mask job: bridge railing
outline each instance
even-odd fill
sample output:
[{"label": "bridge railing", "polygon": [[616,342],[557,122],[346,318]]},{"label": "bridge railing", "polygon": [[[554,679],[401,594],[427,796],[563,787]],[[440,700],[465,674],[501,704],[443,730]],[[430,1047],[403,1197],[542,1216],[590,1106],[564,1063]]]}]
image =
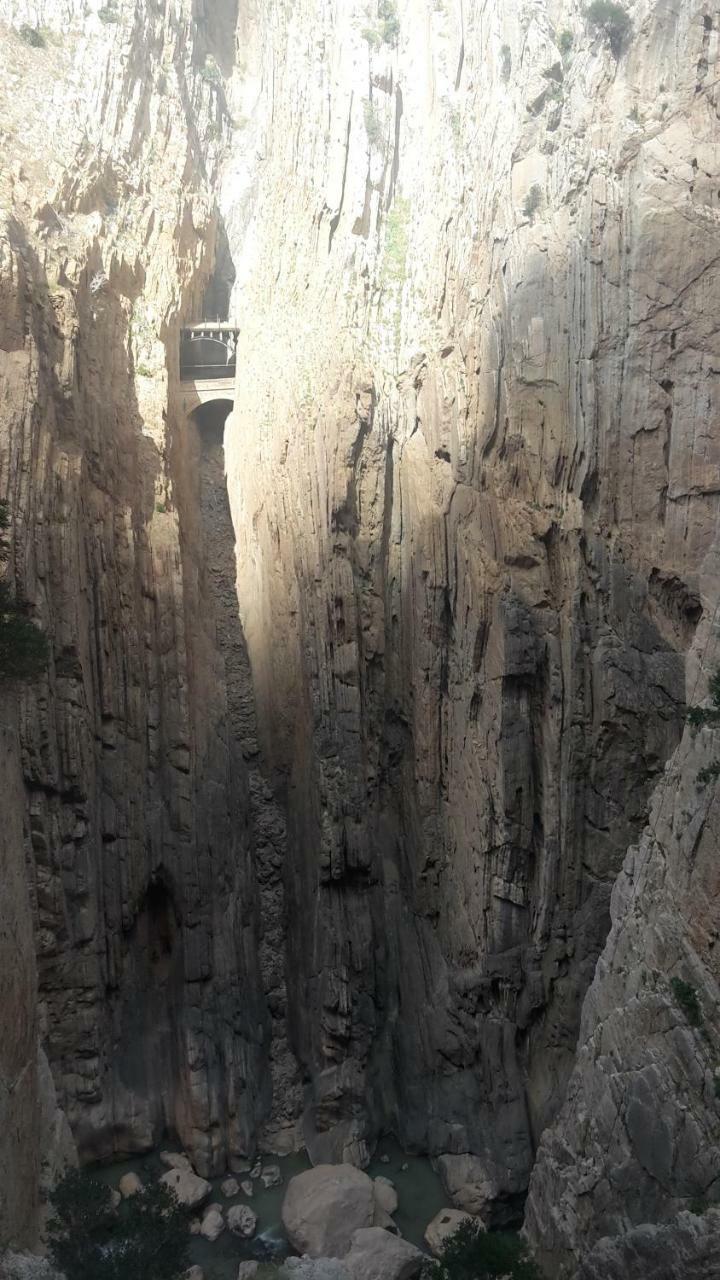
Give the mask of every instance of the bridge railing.
[{"label": "bridge railing", "polygon": [[232,326],[218,322],[210,322],[186,328],[181,331],[180,354],[180,377],[182,381],[190,381],[235,378],[236,362],[235,354],[238,330]]}]

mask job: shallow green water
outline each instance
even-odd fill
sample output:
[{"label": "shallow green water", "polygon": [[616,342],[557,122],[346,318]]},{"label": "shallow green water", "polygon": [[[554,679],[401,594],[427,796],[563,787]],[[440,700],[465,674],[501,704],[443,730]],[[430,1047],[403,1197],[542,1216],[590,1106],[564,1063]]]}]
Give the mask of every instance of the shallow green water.
[{"label": "shallow green water", "polygon": [[[253,1181],[254,1194],[251,1199],[241,1195],[227,1199],[220,1190],[220,1184],[229,1176],[235,1176],[239,1183],[248,1174],[226,1175],[210,1180],[214,1192],[208,1203],[215,1201],[226,1210],[234,1204],[248,1203],[258,1217],[258,1231],[253,1240],[244,1241],[226,1229],[213,1244],[198,1235],[191,1238],[190,1261],[203,1267],[206,1280],[236,1280],[238,1264],[245,1259],[265,1257],[275,1252],[279,1258],[289,1251],[282,1227],[280,1213],[287,1182],[296,1174],[311,1166],[305,1151],[285,1157],[264,1156],[263,1165],[278,1164],[282,1173],[282,1184],[266,1190],[258,1178]],[[367,1171],[372,1177],[381,1176],[389,1178],[395,1184],[399,1199],[399,1208],[394,1218],[403,1236],[419,1247],[423,1247],[423,1233],[430,1220],[448,1202],[439,1180],[426,1157],[408,1155],[391,1139],[384,1139],[380,1143]],[[153,1181],[167,1171],[156,1152],[93,1169],[93,1174],[116,1189],[125,1172],[135,1171],[143,1181]],[[168,1142],[166,1150],[180,1150]],[[197,1213],[202,1217],[204,1206]]]}]

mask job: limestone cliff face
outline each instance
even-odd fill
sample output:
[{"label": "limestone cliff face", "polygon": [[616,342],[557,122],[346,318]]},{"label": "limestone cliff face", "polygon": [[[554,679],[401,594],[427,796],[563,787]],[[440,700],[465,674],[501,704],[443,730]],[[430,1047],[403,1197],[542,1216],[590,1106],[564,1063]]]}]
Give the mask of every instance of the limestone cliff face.
[{"label": "limestone cliff face", "polygon": [[[17,869],[22,826],[48,1059],[82,1159],[146,1147],[173,1128],[204,1173],[261,1144],[276,1151],[306,1141],[313,1158],[364,1160],[380,1129],[434,1155],[456,1202],[516,1217],[543,1130],[559,1116],[558,1140],[578,1167],[591,1148],[564,1133],[565,1118],[595,1077],[581,1066],[595,1026],[591,995],[573,1077],[581,1005],[609,933],[611,889],[681,734],[690,647],[701,660],[717,588],[706,566],[717,519],[717,341],[712,304],[718,285],[717,14],[710,4],[637,0],[621,57],[589,26],[579,3],[401,0],[394,4],[172,0],[91,8],[76,0],[0,0],[8,65],[0,111],[9,163],[2,174],[0,485],[15,517],[15,580],[55,639],[48,678],[7,711],[15,795],[21,772],[26,808],[10,844]],[[177,379],[178,327],[199,315],[214,268],[223,268],[241,329],[235,407],[224,434],[227,496],[218,420],[189,417]],[[571,1194],[547,1156],[531,1202]],[[574,1257],[580,1237],[563,1224],[546,1244],[555,1259]],[[0,1064],[0,1082],[34,1058],[35,1014],[14,1063]],[[622,1186],[591,1209],[615,1230]],[[47,28],[41,49],[18,36],[23,22]],[[619,949],[621,887],[608,948]],[[687,1194],[673,1186],[664,1193],[671,1213]],[[694,768],[683,742],[672,769]],[[692,908],[677,906],[678,939]],[[649,1191],[641,1211],[662,1216]]]},{"label": "limestone cliff face", "polygon": [[608,929],[611,884],[645,819],[648,796],[678,740],[685,692],[684,655],[714,591],[698,574],[716,524],[718,440],[708,427],[718,406],[710,300],[718,284],[716,17],[707,5],[634,4],[632,33],[619,60],[573,4],[398,3],[399,35],[370,7],[301,0],[288,15],[264,13],[264,86],[255,122],[259,167],[249,234],[234,232],[234,171],[227,171],[222,203],[240,273],[241,373],[228,442],[229,486],[237,538],[240,610],[251,659],[262,746],[286,809],[289,986],[293,1039],[306,1079],[304,1131],[314,1157],[360,1158],[380,1126],[435,1154],[457,1200],[477,1207],[490,1194],[511,1207],[527,1183],[537,1139],[560,1105],[573,1059],[580,1007]]},{"label": "limestone cliff face", "polygon": [[[82,1159],[152,1146],[166,1127],[177,1132],[203,1170],[224,1168],[231,1155],[252,1150],[270,1100],[266,1067],[270,1021],[258,959],[259,895],[252,857],[283,837],[275,812],[251,838],[250,780],[244,761],[248,713],[238,692],[244,649],[236,607],[229,627],[208,560],[219,522],[232,548],[232,531],[222,509],[222,482],[201,462],[209,443],[169,388],[177,381],[178,325],[198,316],[221,236],[213,183],[229,120],[218,69],[232,59],[234,14],[231,4],[120,4],[104,19],[84,4],[0,4],[5,71],[0,109],[4,139],[0,257],[0,493],[8,499],[14,523],[13,580],[53,639],[48,678],[2,702],[3,720],[16,731],[3,746],[2,805],[14,814],[7,838],[14,885],[27,858],[47,1056]],[[13,1021],[21,1007],[28,1021],[1,1078],[13,1085],[35,1054],[34,967],[26,962],[0,1015]],[[31,1216],[37,1127],[28,1123],[17,1189]],[[30,942],[20,896],[8,908],[17,923],[21,962]],[[10,1205],[2,1233],[28,1238],[23,1221]],[[41,26],[43,47],[28,45],[18,33],[24,22]],[[30,1117],[35,1086],[28,1067],[23,1083]],[[26,804],[17,810],[21,774]]]},{"label": "limestone cliff face", "polygon": [[[604,1236],[619,1236],[644,1223],[669,1223],[675,1213],[689,1205],[695,1211],[716,1202],[720,1167],[720,979],[717,954],[719,893],[717,785],[702,785],[701,771],[717,759],[712,732],[688,733],[676,751],[654,796],[648,824],[638,845],[630,849],[612,896],[612,928],[584,1005],[576,1063],[560,1115],[543,1136],[531,1180],[526,1223],[530,1237],[554,1273],[567,1274],[576,1258]],[[654,1235],[632,1230],[629,1248],[615,1260],[606,1246],[597,1247],[597,1273],[631,1275],[662,1275],[662,1267],[685,1260],[697,1267],[705,1249],[717,1268],[712,1214],[705,1241],[698,1221],[669,1225]],[[717,664],[713,617],[699,629],[699,654]],[[716,555],[707,564],[709,591],[717,584],[718,564]],[[703,680],[693,662],[695,685]],[[587,1275],[594,1275],[591,1254]]]}]

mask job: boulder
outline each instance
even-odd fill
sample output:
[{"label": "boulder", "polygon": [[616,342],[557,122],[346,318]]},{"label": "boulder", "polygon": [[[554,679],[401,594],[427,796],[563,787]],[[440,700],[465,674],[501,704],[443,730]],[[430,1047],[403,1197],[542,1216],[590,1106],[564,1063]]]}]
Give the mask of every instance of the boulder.
[{"label": "boulder", "polygon": [[372,1226],[375,1204],[372,1181],[367,1174],[351,1165],[319,1165],[292,1178],[288,1185],[281,1211],[282,1222],[289,1240],[296,1251],[313,1257],[343,1257],[349,1250],[353,1233],[360,1228]]},{"label": "boulder", "polygon": [[175,1194],[180,1204],[186,1208],[195,1208],[208,1199],[212,1189],[209,1182],[195,1174],[189,1167],[172,1167],[160,1178],[160,1182],[170,1188]]},{"label": "boulder", "polygon": [[225,1222],[222,1214],[215,1205],[208,1208],[203,1217],[200,1230],[200,1234],[210,1242],[215,1242],[225,1229]]},{"label": "boulder", "polygon": [[259,1158],[252,1167],[249,1172],[250,1178],[255,1179],[260,1177],[262,1170],[262,1164]]},{"label": "boulder", "polygon": [[469,1154],[445,1154],[436,1158],[433,1162],[445,1189],[455,1207],[462,1209],[473,1215],[481,1215],[495,1197],[496,1190],[480,1158]]},{"label": "boulder", "polygon": [[377,1206],[388,1214],[393,1214],[398,1209],[398,1195],[392,1182],[384,1177],[380,1176],[374,1179],[373,1186],[373,1192],[375,1200]]},{"label": "boulder", "polygon": [[253,1182],[248,1179],[244,1179],[240,1184],[240,1189],[243,1195],[244,1195],[248,1198],[252,1198],[254,1191],[254,1187]]},{"label": "boulder", "polygon": [[204,1280],[204,1273],[202,1268],[198,1265],[191,1265],[184,1274],[184,1280]]},{"label": "boulder", "polygon": [[121,1203],[123,1198],[119,1190],[113,1189],[111,1193],[112,1208],[117,1209]]},{"label": "boulder", "polygon": [[307,1254],[300,1257],[290,1257],[286,1259],[279,1269],[279,1280],[350,1280],[349,1274],[342,1261],[332,1258],[324,1258],[312,1259]]},{"label": "boulder", "polygon": [[240,1263],[238,1269],[237,1280],[253,1280],[261,1264],[257,1261],[249,1260]]},{"label": "boulder", "polygon": [[189,1158],[185,1154],[165,1151],[161,1151],[159,1155],[160,1160],[167,1168],[178,1168],[191,1169]]},{"label": "boulder", "polygon": [[228,1226],[234,1234],[244,1238],[251,1238],[255,1234],[257,1227],[257,1216],[249,1206],[243,1204],[234,1206],[228,1210],[227,1219]]},{"label": "boulder", "polygon": [[221,1191],[225,1197],[230,1198],[237,1196],[240,1191],[240,1187],[237,1181],[234,1177],[229,1177],[222,1182],[220,1187]]},{"label": "boulder", "polygon": [[202,1223],[199,1217],[191,1218],[189,1230],[191,1235],[199,1235],[201,1230]]},{"label": "boulder", "polygon": [[136,1194],[143,1189],[143,1184],[136,1172],[127,1172],[119,1181],[118,1188],[123,1199],[128,1198]]},{"label": "boulder", "polygon": [[426,1256],[417,1248],[400,1237],[377,1227],[357,1229],[353,1234],[350,1249],[343,1261],[351,1280],[410,1280],[419,1275]]},{"label": "boulder", "polygon": [[282,1178],[280,1167],[277,1165],[268,1165],[263,1168],[260,1177],[263,1184],[267,1189],[281,1184]]},{"label": "boulder", "polygon": [[401,1233],[392,1216],[376,1204],[374,1212],[372,1225],[375,1227],[380,1227],[388,1231],[393,1234],[399,1235]]},{"label": "boulder", "polygon": [[447,1208],[442,1210],[434,1217],[425,1230],[424,1237],[426,1243],[431,1251],[436,1257],[440,1256],[444,1243],[457,1229],[460,1224],[466,1220],[477,1221],[472,1216],[460,1210],[453,1208]]}]

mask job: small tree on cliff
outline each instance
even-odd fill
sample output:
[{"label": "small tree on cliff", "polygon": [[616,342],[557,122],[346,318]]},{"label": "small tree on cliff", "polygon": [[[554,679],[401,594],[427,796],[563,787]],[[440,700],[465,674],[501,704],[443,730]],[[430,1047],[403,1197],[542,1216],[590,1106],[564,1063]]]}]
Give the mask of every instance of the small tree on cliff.
[{"label": "small tree on cliff", "polygon": [[[695,729],[707,726],[720,727],[720,667],[709,680],[709,691],[712,703],[710,707],[693,706],[689,709],[687,715],[689,724]],[[720,777],[720,760],[715,760],[700,771],[697,778],[698,784],[702,786]]]},{"label": "small tree on cliff", "polygon": [[173,1192],[160,1182],[144,1187],[115,1209],[110,1188],[84,1171],[72,1169],[68,1171],[49,1197],[54,1213],[48,1224],[48,1243],[51,1261],[70,1280],[177,1280],[188,1267],[189,1226]]},{"label": "small tree on cliff", "polygon": [[[27,615],[27,608],[21,600],[12,597],[9,582],[0,579],[0,680],[33,679],[40,675],[45,668],[48,656],[48,645],[46,637]],[[7,501],[0,500],[0,571],[9,558],[9,535],[10,518]]]},{"label": "small tree on cliff", "polygon": [[461,1222],[453,1234],[445,1240],[439,1259],[425,1266],[422,1280],[493,1280],[497,1277],[505,1277],[509,1280],[541,1280],[540,1273],[529,1252],[527,1245],[518,1235],[508,1232],[485,1231],[480,1223],[469,1218]]}]

